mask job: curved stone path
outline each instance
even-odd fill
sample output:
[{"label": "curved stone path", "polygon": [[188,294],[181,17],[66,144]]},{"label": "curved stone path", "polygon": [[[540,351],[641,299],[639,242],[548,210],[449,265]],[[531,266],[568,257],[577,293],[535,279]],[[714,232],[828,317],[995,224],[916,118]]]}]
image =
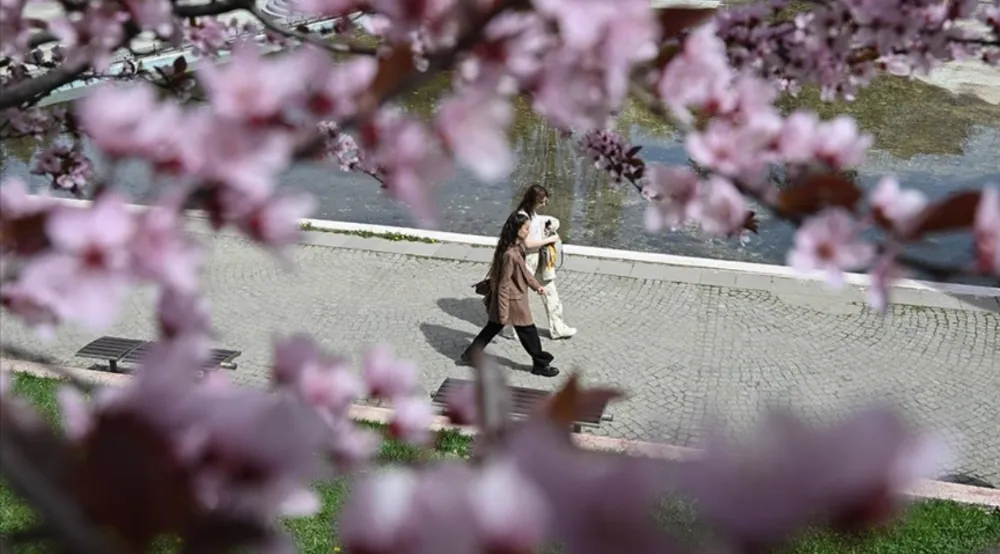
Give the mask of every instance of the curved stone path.
[{"label": "curved stone path", "polygon": [[[697,441],[705,417],[718,417],[738,428],[750,423],[767,403],[790,404],[808,414],[825,417],[866,398],[898,402],[918,421],[938,428],[961,452],[960,470],[1000,485],[1000,312],[897,306],[884,318],[847,299],[702,285],[563,270],[559,283],[569,322],[581,331],[572,341],[544,342],[562,368],[583,370],[586,382],[621,385],[630,399],[613,407],[614,421],[600,430],[600,434],[689,445]],[[236,378],[252,385],[265,382],[271,333],[304,330],[315,334],[328,349],[355,353],[365,345],[390,340],[402,355],[418,361],[424,386],[431,390],[446,377],[468,374],[452,362],[484,322],[484,312],[470,285],[484,275],[490,249],[382,241],[326,234],[334,243],[378,251],[303,245],[290,250],[297,271],[284,273],[272,258],[238,238],[222,237],[206,240],[213,247],[205,281],[224,346],[244,350]],[[549,380],[526,373],[526,356],[515,341],[499,338],[489,349],[509,370],[514,384],[553,388],[562,379]],[[139,338],[151,334],[151,295],[141,291],[131,299],[113,333]],[[76,366],[71,353],[97,335],[67,329],[44,351]],[[8,317],[2,324],[3,341],[35,348],[43,347]],[[459,252],[465,261],[393,253]],[[532,300],[538,322],[546,321],[539,302]]]}]

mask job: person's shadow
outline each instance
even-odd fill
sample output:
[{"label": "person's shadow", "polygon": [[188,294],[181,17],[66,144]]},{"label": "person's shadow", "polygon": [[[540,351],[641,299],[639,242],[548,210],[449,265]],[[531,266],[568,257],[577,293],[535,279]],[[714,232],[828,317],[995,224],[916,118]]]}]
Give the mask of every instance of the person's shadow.
[{"label": "person's shadow", "polygon": [[455,298],[444,298],[437,300],[437,304],[442,311],[451,316],[470,323],[476,327],[481,328],[486,324],[487,320],[486,308],[483,303],[482,297]]},{"label": "person's shadow", "polygon": [[[421,323],[420,328],[428,344],[439,353],[456,362],[463,352],[473,341],[475,334],[431,323]],[[497,356],[490,354],[490,357],[500,364],[514,370],[531,372],[531,364],[519,363],[504,356]]]}]

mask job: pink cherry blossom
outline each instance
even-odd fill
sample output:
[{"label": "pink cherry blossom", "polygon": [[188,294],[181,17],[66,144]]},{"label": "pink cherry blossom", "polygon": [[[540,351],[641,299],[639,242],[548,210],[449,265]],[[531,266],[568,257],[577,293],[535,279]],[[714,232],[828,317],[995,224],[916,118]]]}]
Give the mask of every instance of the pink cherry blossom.
[{"label": "pink cherry blossom", "polygon": [[182,336],[197,336],[207,340],[212,334],[211,319],[208,300],[189,291],[183,291],[168,287],[163,289],[158,301],[156,313],[161,337],[169,340]]},{"label": "pink cherry blossom", "polygon": [[198,72],[199,79],[207,90],[214,112],[223,118],[258,123],[267,122],[278,116],[285,108],[286,104],[301,92],[302,85],[309,77],[308,64],[288,64],[272,58],[264,58],[256,45],[242,40],[232,47],[233,54],[230,62],[224,66],[209,64],[199,65]]},{"label": "pink cherry blossom", "polygon": [[796,232],[793,250],[788,253],[788,264],[801,272],[824,271],[828,283],[838,288],[844,284],[843,272],[861,269],[871,261],[875,253],[873,246],[863,241],[858,235],[858,230],[850,213],[841,208],[831,208],[807,220]]},{"label": "pink cherry blossom", "polygon": [[80,101],[77,113],[82,127],[107,156],[115,158],[137,155],[140,151],[136,139],[139,133],[146,123],[148,115],[157,111],[158,102],[153,87],[143,82],[127,86],[102,85]]},{"label": "pink cherry blossom", "polygon": [[383,344],[368,351],[364,356],[362,365],[363,377],[372,395],[381,398],[392,399],[413,394],[417,386],[417,380],[419,373],[417,366],[412,362],[396,358],[394,351],[390,346]]},{"label": "pink cherry blossom", "polygon": [[470,90],[459,96],[448,99],[438,108],[437,123],[439,131],[443,136],[448,147],[454,152],[457,159],[474,172],[478,178],[490,182],[506,177],[513,165],[513,156],[506,133],[512,120],[513,112],[509,101],[493,93]]},{"label": "pink cherry blossom", "polygon": [[331,460],[337,469],[347,472],[357,469],[376,455],[382,443],[380,435],[371,430],[358,426],[352,421],[344,419],[331,423],[331,443],[328,450]]},{"label": "pink cherry blossom", "polygon": [[171,3],[166,0],[123,0],[124,5],[134,21],[143,29],[152,31],[157,35],[164,38],[169,38],[174,31],[174,22]]},{"label": "pink cherry blossom", "polygon": [[64,432],[69,439],[76,442],[80,441],[90,432],[94,425],[93,416],[82,393],[74,387],[69,385],[63,385],[58,389],[57,394]]},{"label": "pink cherry blossom", "polygon": [[922,192],[914,190],[901,190],[898,181],[891,177],[884,177],[870,194],[870,200],[872,207],[876,210],[891,223],[894,230],[899,233],[905,234],[915,222],[916,218],[920,215],[927,205],[927,198]]},{"label": "pink cherry blossom", "polygon": [[160,283],[169,288],[181,291],[193,291],[197,288],[199,273],[203,259],[203,252],[200,246],[189,237],[185,236],[183,223],[176,210],[166,204],[150,208],[137,217],[135,232],[129,245],[132,269],[139,277]]},{"label": "pink cherry blossom", "polygon": [[805,164],[810,162],[814,159],[815,153],[814,143],[820,126],[820,121],[816,113],[797,111],[789,115],[785,120],[777,141],[777,150],[782,159],[789,163],[796,164]]},{"label": "pink cherry blossom", "polygon": [[301,64],[312,64],[321,75],[326,74],[323,79],[318,79],[314,92],[307,102],[309,109],[318,117],[329,117],[339,120],[352,115],[357,111],[361,96],[367,90],[375,76],[378,69],[377,61],[367,57],[358,58],[329,69],[322,61],[315,61],[314,57],[318,56],[324,60],[326,55],[317,51],[307,51]]},{"label": "pink cherry blossom", "polygon": [[71,147],[66,145],[56,145],[45,149],[39,155],[32,173],[51,177],[53,188],[66,190],[78,194],[83,190],[93,177],[93,168],[89,159],[82,153],[82,145],[78,143]]},{"label": "pink cherry blossom", "polygon": [[867,297],[869,305],[878,312],[884,312],[889,305],[892,282],[906,276],[906,271],[896,263],[897,247],[881,255],[873,265],[869,273],[870,282],[867,292]]},{"label": "pink cherry blossom", "polygon": [[725,96],[733,74],[726,59],[725,45],[716,35],[716,31],[713,25],[703,25],[692,32],[685,41],[682,52],[669,63],[660,78],[657,89],[660,97],[679,119],[689,123],[693,119],[688,107],[714,109],[713,105],[720,104],[719,100]]},{"label": "pink cherry blossom", "polygon": [[469,489],[470,504],[482,544],[487,552],[534,552],[549,535],[550,509],[547,501],[538,487],[521,473],[515,463],[506,459],[498,459],[490,462],[480,470]]},{"label": "pink cherry blossom", "polygon": [[365,390],[362,381],[351,373],[345,362],[338,361],[335,365],[321,365],[318,359],[305,367],[299,378],[298,389],[307,403],[325,413],[338,417],[346,417],[347,411],[351,404],[363,397]]},{"label": "pink cherry blossom", "polygon": [[5,177],[0,183],[0,220],[11,220],[42,213],[52,208],[55,204],[49,196],[42,194],[29,194],[28,184],[20,177]]},{"label": "pink cherry blossom", "polygon": [[985,273],[1000,275],[1000,190],[995,186],[984,187],[978,206],[974,226],[974,235],[977,253],[977,262],[979,270]]},{"label": "pink cherry blossom", "polygon": [[311,336],[304,334],[296,334],[289,336],[274,336],[272,343],[272,349],[273,353],[271,369],[271,379],[277,386],[293,386],[299,382],[302,374],[310,364],[318,363],[317,360],[322,360],[321,366],[333,361],[323,354]]},{"label": "pink cherry blossom", "polygon": [[192,22],[187,22],[182,29],[186,39],[196,53],[205,56],[216,55],[226,44],[230,34],[221,21],[209,18],[200,18]]},{"label": "pink cherry blossom", "polygon": [[730,181],[719,177],[713,176],[703,183],[700,195],[691,206],[691,217],[699,222],[703,230],[708,234],[722,236],[739,233],[747,217],[749,210],[745,199]]},{"label": "pink cherry blossom", "polygon": [[871,146],[873,138],[869,135],[860,133],[854,120],[846,116],[838,116],[832,120],[821,124],[816,136],[816,145],[815,156],[837,170],[859,166],[864,160],[865,152]]},{"label": "pink cherry blossom", "polygon": [[400,551],[418,529],[414,529],[419,479],[412,469],[401,467],[391,467],[381,471],[368,473],[351,486],[352,494],[339,515],[339,535],[347,551],[386,554]]},{"label": "pink cherry blossom", "polygon": [[311,214],[316,205],[316,201],[310,194],[302,192],[277,193],[267,203],[262,203],[253,211],[245,216],[239,223],[240,228],[253,239],[276,250],[282,249],[297,242],[301,236],[300,220]]},{"label": "pink cherry blossom", "polygon": [[29,265],[34,270],[52,273],[44,281],[24,282],[24,291],[32,290],[38,305],[48,306],[60,319],[70,319],[95,328],[104,328],[112,322],[131,282],[129,258],[127,248],[135,229],[133,217],[123,199],[113,193],[105,193],[88,209],[61,207],[54,210],[47,221],[46,232],[53,244],[55,251],[32,261]]},{"label": "pink cherry blossom", "polygon": [[658,231],[664,228],[676,229],[685,223],[693,215],[695,201],[698,197],[700,178],[694,171],[687,167],[670,167],[659,164],[651,164],[647,170],[647,177],[642,194],[652,202],[646,209],[646,228],[651,231]]},{"label": "pink cherry blossom", "polygon": [[425,124],[396,112],[382,113],[378,120],[363,129],[361,137],[363,148],[370,153],[372,164],[384,170],[384,187],[391,197],[406,203],[421,222],[426,225],[431,224],[437,217],[435,205],[431,202],[433,189],[452,175],[453,165],[433,138]]},{"label": "pink cherry blossom", "polygon": [[396,439],[415,444],[425,444],[431,439],[430,426],[436,414],[428,399],[415,396],[408,396],[404,397],[397,397],[393,402],[393,417],[389,427],[391,435]]},{"label": "pink cherry blossom", "polygon": [[118,10],[117,6],[107,3],[91,3],[81,12],[72,13],[64,17],[54,19],[48,23],[49,30],[57,36],[67,50],[66,63],[73,66],[92,64],[99,72],[108,69],[112,60],[112,51],[118,47],[125,37],[122,25],[128,18],[128,14]]}]

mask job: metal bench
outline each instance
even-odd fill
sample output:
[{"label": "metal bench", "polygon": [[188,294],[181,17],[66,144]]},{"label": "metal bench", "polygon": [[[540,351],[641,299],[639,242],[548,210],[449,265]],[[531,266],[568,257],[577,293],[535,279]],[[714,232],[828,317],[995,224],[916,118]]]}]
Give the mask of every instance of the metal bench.
[{"label": "metal bench", "polygon": [[[152,346],[153,342],[132,339],[104,336],[89,343],[75,353],[76,357],[91,359],[103,360],[108,362],[109,370],[113,372],[119,372],[118,363],[136,364],[140,362],[147,351]],[[209,358],[204,362],[201,369],[208,370],[219,368],[235,370],[238,366],[233,360],[241,355],[241,351],[222,349],[212,349],[209,354]]]},{"label": "metal bench", "polygon": [[[511,396],[511,415],[517,419],[522,419],[532,414],[540,404],[552,396],[553,392],[513,386],[509,388]],[[577,433],[581,432],[582,427],[597,428],[605,421],[609,422],[613,421],[613,415],[604,413],[608,404],[608,400],[603,400],[584,407],[583,416],[573,424],[573,431]],[[436,391],[431,394],[433,404],[440,408],[445,408],[451,395],[467,386],[474,386],[473,381],[449,377],[445,379]]]}]

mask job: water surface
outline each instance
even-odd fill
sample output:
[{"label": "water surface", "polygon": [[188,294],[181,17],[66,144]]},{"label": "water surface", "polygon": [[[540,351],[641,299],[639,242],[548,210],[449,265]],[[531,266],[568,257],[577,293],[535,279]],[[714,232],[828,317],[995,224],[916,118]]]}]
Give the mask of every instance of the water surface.
[{"label": "water surface", "polygon": [[[632,188],[611,189],[607,177],[580,156],[572,140],[563,139],[524,105],[518,103],[511,138],[517,154],[516,167],[508,180],[498,184],[482,184],[465,171],[438,189],[443,213],[440,230],[494,236],[526,185],[541,182],[554,194],[548,212],[562,220],[561,234],[568,243],[584,245],[781,265],[793,235],[787,223],[763,218],[759,234],[744,246],[734,240],[710,239],[690,229],[649,235],[643,228],[644,202]],[[782,109],[805,108],[815,110],[825,117],[847,112],[875,139],[868,161],[858,170],[858,183],[867,189],[885,174],[894,174],[905,184],[936,198],[963,187],[981,188],[989,182],[1000,183],[1000,108],[969,96],[957,97],[930,84],[884,76],[862,92],[854,103],[822,104],[813,90],[781,101]],[[281,184],[311,191],[320,201],[315,218],[398,226],[415,225],[405,207],[383,196],[375,182],[363,175],[345,173],[323,163],[297,164],[283,175]],[[673,128],[637,106],[629,105],[620,118],[619,130],[629,135],[635,144],[643,145],[646,160],[681,165],[687,161],[684,150]],[[0,174],[25,176],[35,188],[46,186],[45,179],[28,174],[29,163],[37,151],[37,144],[8,142],[0,147]],[[914,250],[921,255],[942,262],[968,259],[970,244],[965,236],[945,236]],[[413,113],[430,116],[449,83],[443,78],[406,99],[403,106]],[[136,163],[119,169],[119,182],[136,197],[150,197],[148,174]]]}]

